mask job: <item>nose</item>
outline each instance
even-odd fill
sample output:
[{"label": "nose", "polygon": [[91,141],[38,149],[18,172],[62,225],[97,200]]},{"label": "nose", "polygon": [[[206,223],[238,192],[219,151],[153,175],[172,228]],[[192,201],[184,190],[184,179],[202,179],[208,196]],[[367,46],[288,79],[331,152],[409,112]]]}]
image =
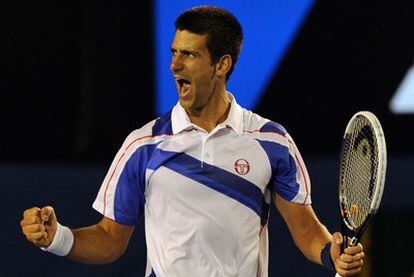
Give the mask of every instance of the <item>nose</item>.
[{"label": "nose", "polygon": [[170,70],[174,72],[175,73],[181,71],[183,68],[183,64],[178,54],[176,54],[172,56],[170,67]]}]

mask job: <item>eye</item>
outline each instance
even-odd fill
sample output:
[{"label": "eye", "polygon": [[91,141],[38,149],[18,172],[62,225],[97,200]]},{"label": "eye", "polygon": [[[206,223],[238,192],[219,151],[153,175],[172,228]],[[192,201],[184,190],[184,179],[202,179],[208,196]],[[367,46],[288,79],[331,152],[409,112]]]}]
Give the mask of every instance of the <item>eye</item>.
[{"label": "eye", "polygon": [[196,57],[196,54],[193,52],[186,50],[182,50],[184,51],[181,51],[184,56],[187,57],[193,58]]}]

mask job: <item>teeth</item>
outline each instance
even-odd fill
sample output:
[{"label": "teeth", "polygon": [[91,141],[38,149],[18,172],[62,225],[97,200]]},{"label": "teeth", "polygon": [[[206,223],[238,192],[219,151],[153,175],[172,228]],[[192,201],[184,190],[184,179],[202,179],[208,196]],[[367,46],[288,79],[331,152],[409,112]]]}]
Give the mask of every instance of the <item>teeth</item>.
[{"label": "teeth", "polygon": [[177,78],[176,81],[181,85],[183,85],[183,83],[188,83],[189,84],[191,83],[187,80],[182,78]]},{"label": "teeth", "polygon": [[180,93],[181,95],[185,95],[186,91],[186,88],[183,84],[180,88]]},{"label": "teeth", "polygon": [[179,94],[183,96],[188,92],[187,90],[191,87],[188,87],[191,85],[190,81],[187,80],[182,78],[176,78],[176,83],[177,81],[179,88],[178,86]]}]

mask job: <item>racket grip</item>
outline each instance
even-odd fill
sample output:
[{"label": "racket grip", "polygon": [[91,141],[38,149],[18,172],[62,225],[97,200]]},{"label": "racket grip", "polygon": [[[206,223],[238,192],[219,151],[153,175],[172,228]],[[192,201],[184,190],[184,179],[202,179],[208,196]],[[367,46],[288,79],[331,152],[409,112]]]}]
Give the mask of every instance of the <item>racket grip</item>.
[{"label": "racket grip", "polygon": [[354,236],[351,238],[345,235],[343,235],[343,242],[341,246],[341,253],[344,253],[345,249],[351,246],[354,246],[358,244],[358,238]]},{"label": "racket grip", "polygon": [[341,247],[341,253],[344,253],[346,248],[349,246],[349,239],[347,235],[343,235],[343,241]]}]

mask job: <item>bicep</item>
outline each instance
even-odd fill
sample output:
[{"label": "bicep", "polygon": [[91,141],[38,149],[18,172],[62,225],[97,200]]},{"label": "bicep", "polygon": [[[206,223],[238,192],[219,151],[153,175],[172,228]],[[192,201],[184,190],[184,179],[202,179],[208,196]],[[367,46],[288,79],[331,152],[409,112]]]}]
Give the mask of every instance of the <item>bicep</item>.
[{"label": "bicep", "polygon": [[273,197],[277,208],[288,226],[291,233],[306,229],[315,224],[319,224],[319,221],[316,216],[313,210],[311,205],[304,205],[291,202],[286,200],[277,193],[273,193]]}]

